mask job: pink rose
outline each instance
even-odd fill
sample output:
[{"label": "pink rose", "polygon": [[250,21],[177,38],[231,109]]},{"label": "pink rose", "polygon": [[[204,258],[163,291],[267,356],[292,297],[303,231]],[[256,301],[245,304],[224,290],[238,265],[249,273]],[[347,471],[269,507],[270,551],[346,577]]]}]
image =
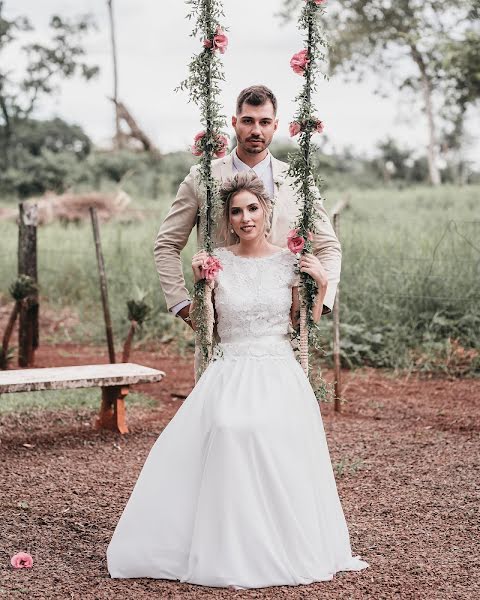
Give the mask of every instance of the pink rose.
[{"label": "pink rose", "polygon": [[217,26],[216,33],[213,40],[213,46],[214,50],[218,49],[221,54],[224,54],[227,48],[228,44],[228,38],[225,33],[220,26]]},{"label": "pink rose", "polygon": [[295,121],[294,121],[290,123],[289,128],[289,133],[291,137],[293,137],[297,135],[301,130],[301,127],[299,123]]},{"label": "pink rose", "polygon": [[203,152],[203,150],[201,146],[201,141],[205,134],[205,131],[201,131],[196,134],[194,138],[194,143],[191,147],[191,151],[194,156],[202,156]]},{"label": "pink rose", "polygon": [[218,24],[213,40],[207,39],[204,40],[203,45],[206,48],[211,48],[213,51],[218,50],[222,54],[224,54],[227,48],[228,44],[228,38],[224,32]]},{"label": "pink rose", "polygon": [[[298,229],[293,229],[289,231],[287,238],[287,245],[290,251],[295,254],[301,253],[303,251],[305,244],[305,239],[298,233]],[[308,240],[311,241],[313,240],[313,236],[311,232],[308,232],[307,237]]]},{"label": "pink rose", "polygon": [[224,134],[220,134],[216,136],[216,148],[215,152],[216,156],[220,158],[224,157],[227,151],[228,145],[228,139]]},{"label": "pink rose", "polygon": [[298,229],[293,229],[288,233],[287,240],[287,245],[290,251],[295,254],[301,253],[305,245],[305,241],[303,237],[298,235]]},{"label": "pink rose", "polygon": [[[319,5],[327,3],[326,2],[326,0],[312,0],[316,3],[315,4],[319,6]],[[308,3],[308,0],[304,0],[307,1]]]},{"label": "pink rose", "polygon": [[202,268],[202,276],[208,281],[212,281],[216,276],[219,270],[224,270],[218,258],[213,256],[209,256],[204,262]]},{"label": "pink rose", "polygon": [[308,55],[308,50],[304,49],[293,55],[290,61],[290,65],[294,72],[298,74],[303,74],[309,62]]},{"label": "pink rose", "polygon": [[[225,156],[228,146],[228,139],[226,135],[220,134],[215,134],[214,137],[215,141],[215,145],[214,152],[216,156],[220,158]],[[191,151],[194,156],[202,156],[204,152],[201,141],[207,132],[203,131],[196,134],[194,138],[194,142],[191,147]]]},{"label": "pink rose", "polygon": [[317,133],[322,133],[324,129],[324,124],[321,120],[317,120],[315,125],[315,129]]},{"label": "pink rose", "polygon": [[33,559],[31,555],[27,553],[21,552],[14,555],[11,559],[11,565],[15,568],[31,568],[33,564]]}]

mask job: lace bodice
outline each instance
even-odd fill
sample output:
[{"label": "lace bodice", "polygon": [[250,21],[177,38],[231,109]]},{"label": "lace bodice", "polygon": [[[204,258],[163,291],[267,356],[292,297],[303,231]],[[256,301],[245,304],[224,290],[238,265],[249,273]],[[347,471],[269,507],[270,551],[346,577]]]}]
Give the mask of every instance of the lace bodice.
[{"label": "lace bodice", "polygon": [[224,248],[216,248],[215,253],[224,268],[217,274],[214,291],[215,307],[217,315],[217,331],[222,343],[238,342],[272,336],[287,335],[289,327],[292,296],[292,286],[297,284],[296,265],[296,257],[287,248],[269,256],[257,258],[241,257]]}]

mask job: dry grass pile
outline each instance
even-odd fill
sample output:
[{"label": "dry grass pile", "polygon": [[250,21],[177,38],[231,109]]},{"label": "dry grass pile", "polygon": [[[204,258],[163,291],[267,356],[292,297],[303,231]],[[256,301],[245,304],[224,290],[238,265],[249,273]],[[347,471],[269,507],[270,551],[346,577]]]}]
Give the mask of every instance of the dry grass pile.
[{"label": "dry grass pile", "polygon": [[[131,197],[121,189],[115,193],[91,192],[78,194],[70,192],[59,195],[50,192],[41,197],[31,198],[29,202],[36,203],[38,208],[38,221],[39,225],[49,224],[55,221],[59,221],[63,223],[79,223],[90,219],[89,210],[91,206],[96,208],[99,221],[104,222],[116,218],[122,221],[139,220],[143,218],[141,212],[128,208],[131,202]],[[0,220],[12,220],[18,217],[18,209],[7,207],[0,209]]]}]

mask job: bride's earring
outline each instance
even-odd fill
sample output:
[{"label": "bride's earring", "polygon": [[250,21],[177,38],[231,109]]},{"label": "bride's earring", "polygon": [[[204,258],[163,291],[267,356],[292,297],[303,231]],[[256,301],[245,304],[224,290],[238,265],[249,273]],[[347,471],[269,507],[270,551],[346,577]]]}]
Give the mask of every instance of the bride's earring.
[{"label": "bride's earring", "polygon": [[231,227],[230,231],[233,235],[234,232],[234,229],[232,228]]}]

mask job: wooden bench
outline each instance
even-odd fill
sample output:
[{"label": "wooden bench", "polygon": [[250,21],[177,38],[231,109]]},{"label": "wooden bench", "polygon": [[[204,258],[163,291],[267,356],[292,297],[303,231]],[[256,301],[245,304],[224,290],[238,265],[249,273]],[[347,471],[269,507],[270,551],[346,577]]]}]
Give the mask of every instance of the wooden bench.
[{"label": "wooden bench", "polygon": [[79,388],[101,387],[102,393],[101,408],[95,424],[97,429],[104,428],[119,432],[124,434],[129,432],[126,423],[125,398],[129,390],[129,385],[140,383],[151,383],[161,381],[165,375],[164,372],[137,364],[131,363],[119,363],[117,364],[104,364],[48,368],[40,368],[0,371],[0,394],[6,393]]}]

